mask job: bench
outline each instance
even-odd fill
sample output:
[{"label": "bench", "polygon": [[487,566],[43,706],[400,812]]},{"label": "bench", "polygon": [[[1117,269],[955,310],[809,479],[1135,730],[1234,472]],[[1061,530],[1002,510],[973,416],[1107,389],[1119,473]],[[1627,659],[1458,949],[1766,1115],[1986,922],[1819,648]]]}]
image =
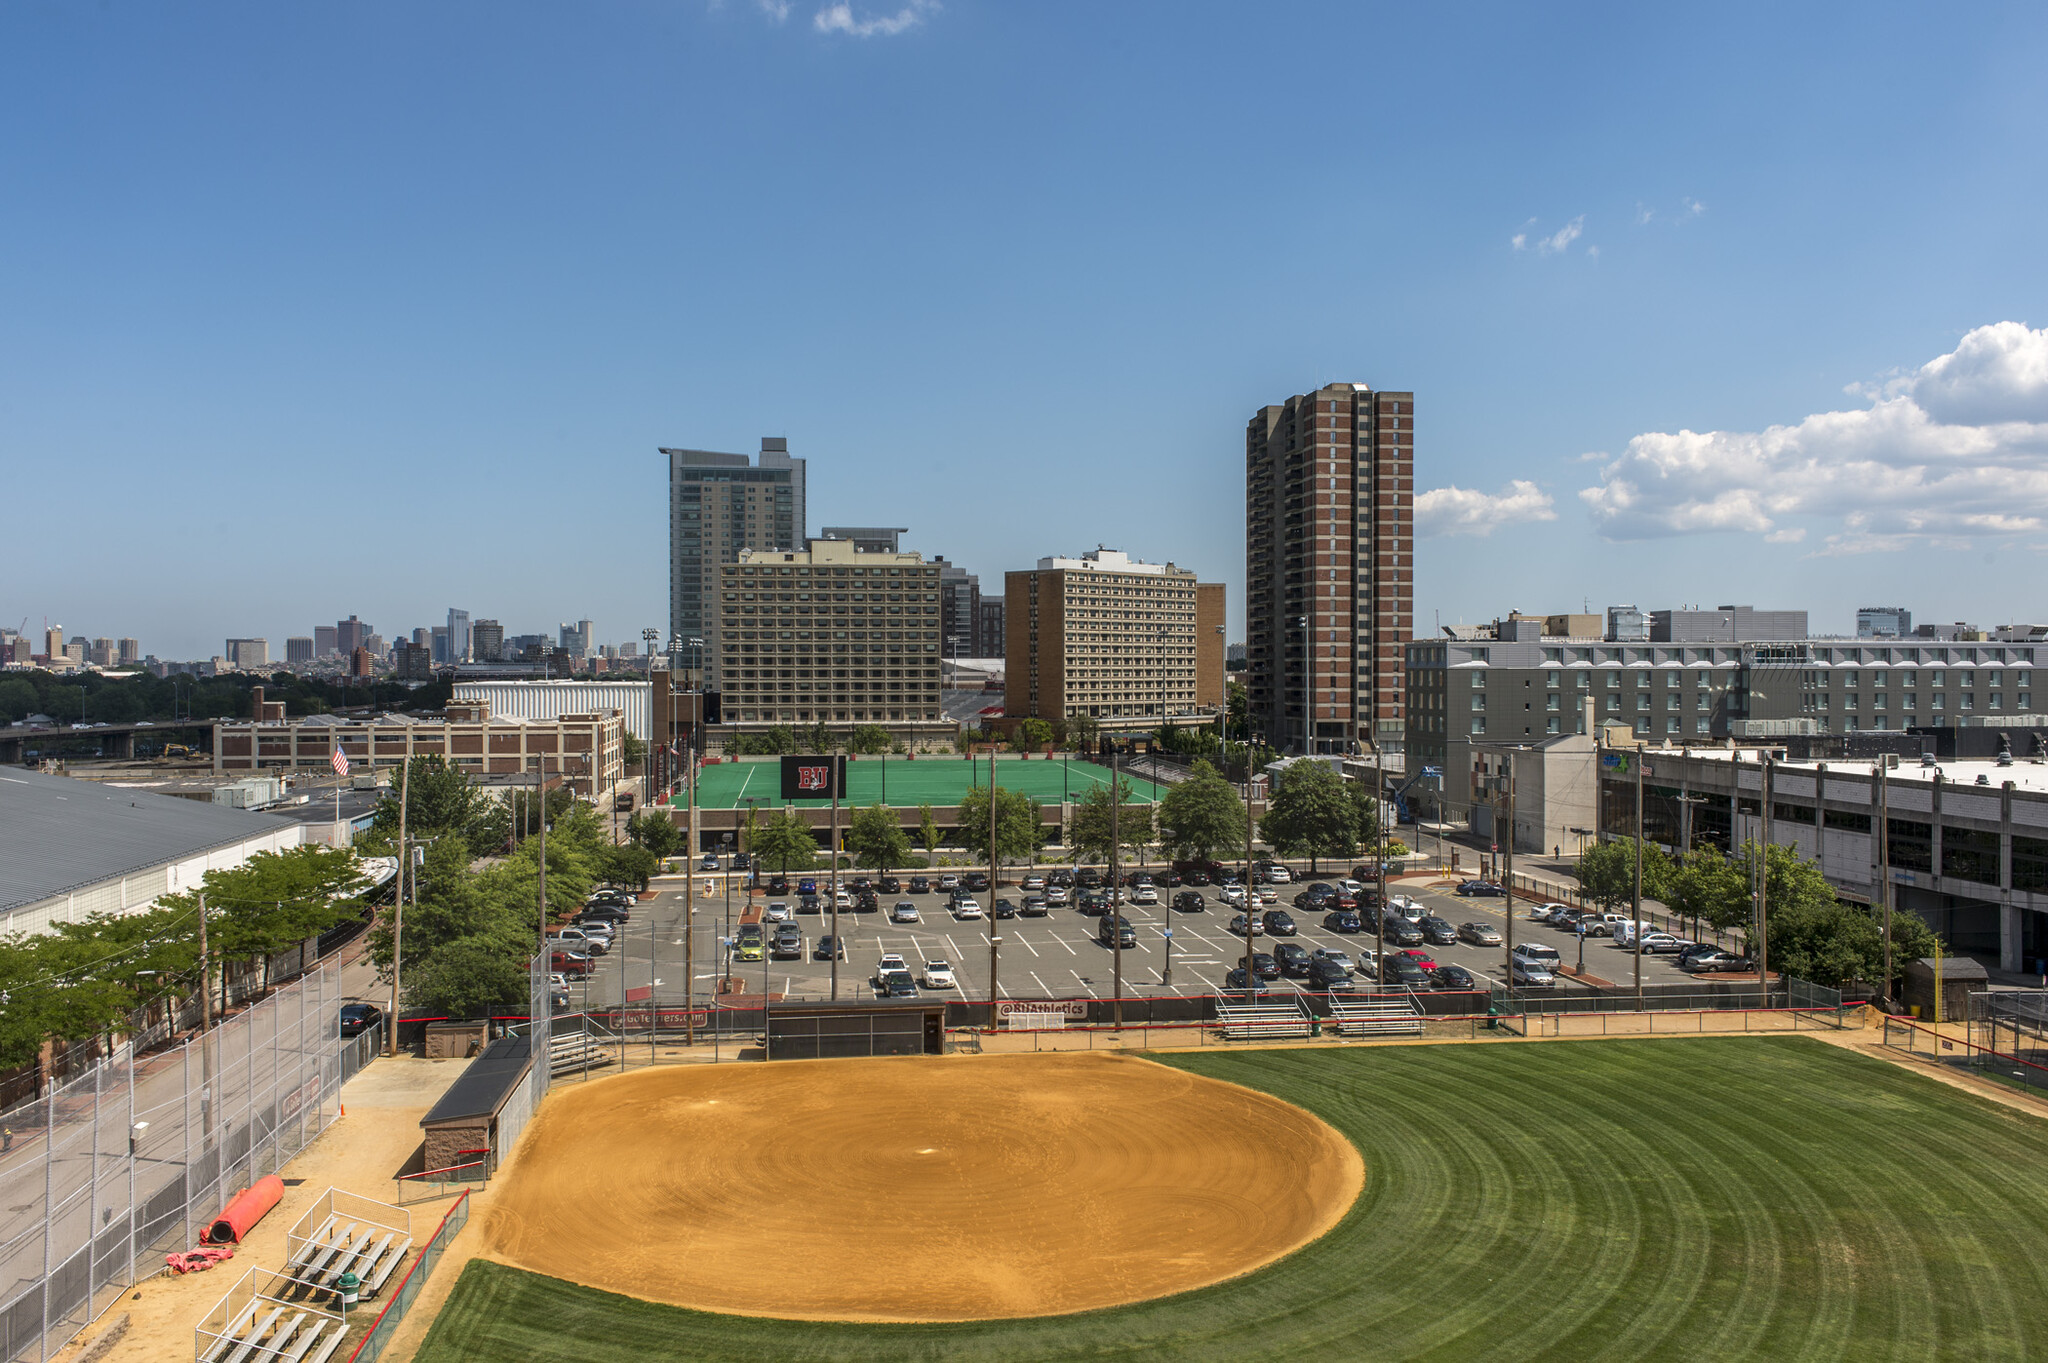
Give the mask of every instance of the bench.
[{"label": "bench", "polygon": [[407,1237],[394,1245],[389,1253],[383,1255],[374,1265],[371,1273],[362,1276],[362,1296],[371,1297],[378,1295],[382,1287],[413,1246],[413,1238]]},{"label": "bench", "polygon": [[245,1363],[256,1351],[261,1340],[284,1314],[284,1307],[278,1306],[272,1309],[267,1317],[239,1338],[237,1347],[228,1354],[225,1363]]},{"label": "bench", "polygon": [[212,1347],[200,1356],[200,1363],[222,1363],[229,1351],[235,1347],[242,1333],[254,1320],[258,1307],[258,1301],[252,1301],[221,1331]]},{"label": "bench", "polygon": [[1256,1040],[1277,1039],[1305,1039],[1314,1037],[1318,1031],[1318,1020],[1298,1003],[1233,1005],[1219,1003],[1217,1010],[1219,1023],[1226,1039]]},{"label": "bench", "polygon": [[1354,998],[1333,995],[1330,1000],[1331,1015],[1337,1034],[1343,1036],[1395,1035],[1420,1035],[1423,1030],[1423,1019],[1420,1007],[1413,998],[1405,994],[1393,995],[1370,995]]}]

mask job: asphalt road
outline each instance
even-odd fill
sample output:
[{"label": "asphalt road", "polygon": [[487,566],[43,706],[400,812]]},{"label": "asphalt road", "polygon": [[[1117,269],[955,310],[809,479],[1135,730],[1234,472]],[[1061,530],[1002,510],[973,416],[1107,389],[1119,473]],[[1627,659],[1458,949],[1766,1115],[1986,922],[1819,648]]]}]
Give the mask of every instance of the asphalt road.
[{"label": "asphalt road", "polygon": [[[849,955],[839,968],[839,998],[873,998],[869,980],[882,953],[900,954],[917,974],[925,960],[945,960],[954,972],[960,998],[988,997],[991,928],[999,932],[998,979],[1002,997],[1112,997],[1117,991],[1116,955],[1096,941],[1097,920],[1069,907],[1055,907],[1043,918],[958,920],[946,909],[946,895],[883,896],[879,913],[839,913]],[[632,919],[588,979],[570,981],[571,1006],[581,1011],[611,1008],[653,981],[662,1002],[681,999],[685,974],[693,976],[696,997],[711,993],[725,970],[722,943],[746,904],[742,893],[720,893],[698,901],[694,959],[686,970],[682,926],[684,894],[672,886],[634,908]],[[1167,907],[1176,890],[1161,886],[1162,904],[1127,907],[1138,945],[1121,952],[1122,992],[1126,997],[1215,994],[1244,953],[1243,939],[1227,932],[1234,911],[1204,887],[1205,911],[1183,912]],[[736,962],[731,967],[751,991],[820,999],[832,997],[830,963],[811,959],[818,938],[830,931],[830,914],[798,914],[795,919],[805,937],[803,960]],[[1342,949],[1353,955],[1379,947],[1374,934],[1338,934],[1322,928],[1322,914],[1294,908],[1290,900],[1308,882],[1273,887],[1300,930],[1294,938],[1255,937],[1255,950],[1270,951],[1276,941]],[[1390,893],[1406,893],[1454,925],[1477,920],[1504,929],[1502,898],[1463,899],[1427,880],[1390,883]],[[1462,965],[1487,985],[1505,979],[1505,950],[1460,945],[1420,947],[1438,963]],[[1603,938],[1587,938],[1583,952],[1587,974],[1621,986],[1634,983],[1634,955]],[[1567,967],[1578,964],[1580,944],[1574,935],[1527,921],[1528,903],[1517,898],[1514,940],[1555,946]],[[1645,984],[1682,982],[1688,978],[1666,958],[1643,957]],[[899,898],[917,905],[920,922],[894,925],[889,908]],[[1283,978],[1270,984],[1275,991],[1301,990],[1303,982]],[[1002,895],[1020,903],[1024,893],[1009,883]],[[1560,976],[1559,991],[1582,987]],[[977,895],[985,911],[991,896]]]}]

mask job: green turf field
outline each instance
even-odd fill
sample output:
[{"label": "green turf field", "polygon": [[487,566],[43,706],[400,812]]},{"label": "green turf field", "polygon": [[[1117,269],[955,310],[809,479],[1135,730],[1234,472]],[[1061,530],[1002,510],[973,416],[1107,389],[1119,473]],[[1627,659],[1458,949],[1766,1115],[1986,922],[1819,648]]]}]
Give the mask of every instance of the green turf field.
[{"label": "green turf field", "polygon": [[[956,806],[970,786],[988,783],[989,760],[922,756],[915,759],[862,757],[847,763],[848,805],[863,806],[881,802],[894,806]],[[997,781],[1004,789],[1016,789],[1048,806],[1067,798],[1078,800],[1093,786],[1109,784],[1108,769],[1087,761],[1002,758],[997,761]],[[749,796],[760,799],[765,807],[780,806],[780,759],[744,760],[702,767],[698,799],[703,808],[726,809],[742,807]],[[1143,779],[1127,777],[1134,801],[1152,801],[1165,789]],[[791,802],[802,807],[826,807],[829,800],[800,800]]]},{"label": "green turf field", "polygon": [[421,1363],[836,1359],[1557,1359],[2023,1359],[2048,1355],[2048,1124],[1883,1063],[1804,1038],[1786,1037],[1196,1053],[1162,1057],[1163,1062],[1268,1091],[1314,1110],[1354,1139],[1368,1164],[1368,1184],[1351,1214],[1323,1239],[1260,1272],[1202,1292],[1078,1316],[927,1326],[840,1325],[716,1316],[636,1301],[477,1260],[468,1265],[417,1356]]}]

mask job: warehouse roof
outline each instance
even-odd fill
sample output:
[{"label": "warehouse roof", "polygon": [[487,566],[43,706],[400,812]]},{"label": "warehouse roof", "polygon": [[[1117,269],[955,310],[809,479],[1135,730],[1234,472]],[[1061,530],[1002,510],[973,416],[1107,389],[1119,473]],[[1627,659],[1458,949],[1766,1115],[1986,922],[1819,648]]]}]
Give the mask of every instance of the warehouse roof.
[{"label": "warehouse roof", "polygon": [[528,1072],[531,1040],[523,1034],[501,1037],[475,1057],[421,1121],[422,1128],[452,1121],[466,1121],[494,1116]]},{"label": "warehouse roof", "polygon": [[195,856],[291,827],[289,820],[228,807],[24,770],[0,773],[0,914],[124,875]]}]

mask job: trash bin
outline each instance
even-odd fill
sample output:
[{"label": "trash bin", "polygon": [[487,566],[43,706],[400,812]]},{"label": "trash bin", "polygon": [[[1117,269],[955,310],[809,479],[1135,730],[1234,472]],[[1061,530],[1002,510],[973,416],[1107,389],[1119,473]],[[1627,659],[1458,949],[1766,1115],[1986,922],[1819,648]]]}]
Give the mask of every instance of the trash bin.
[{"label": "trash bin", "polygon": [[357,1304],[360,1291],[360,1281],[357,1275],[352,1272],[343,1272],[336,1281],[336,1287],[340,1294],[344,1310]]}]

